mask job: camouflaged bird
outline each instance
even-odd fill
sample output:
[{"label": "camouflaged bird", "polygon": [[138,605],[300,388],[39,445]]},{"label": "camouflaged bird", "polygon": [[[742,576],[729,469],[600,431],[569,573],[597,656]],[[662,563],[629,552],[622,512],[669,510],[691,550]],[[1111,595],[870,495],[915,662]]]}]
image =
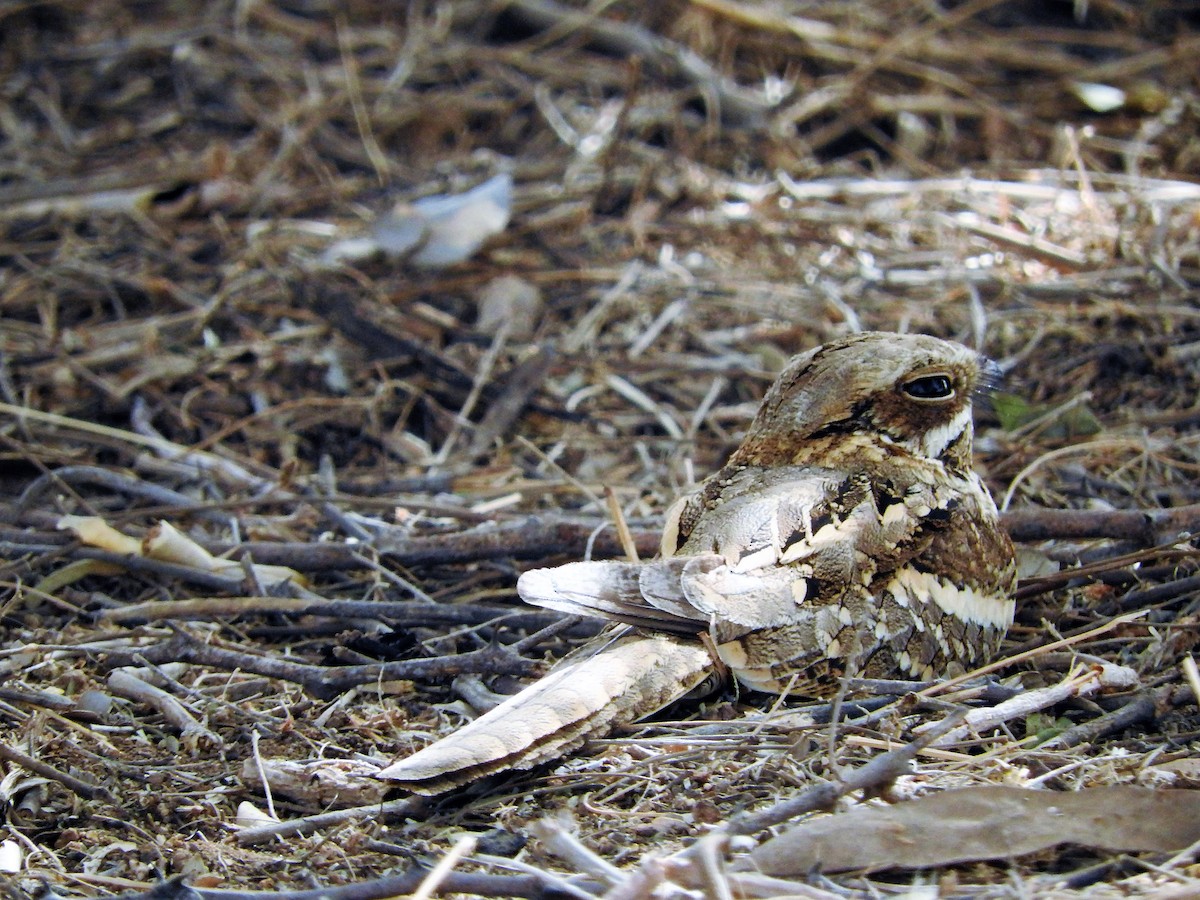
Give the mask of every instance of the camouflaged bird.
[{"label": "camouflaged bird", "polygon": [[996,506],[972,466],[972,398],[989,387],[993,365],[962,345],[926,336],[862,332],[795,357],[768,392],[743,441],[723,468],[671,508],[659,560],[582,562],[526,572],[518,581],[518,592],[527,602],[567,612],[606,618],[631,625],[600,638],[537,682],[455,733],[378,773],[421,793],[436,793],[500,770],[528,768],[560,756],[592,737],[655,712],[726,668],[745,688],[819,696],[835,690],[839,676],[934,678],[963,672],[988,660],[997,650],[1014,614],[1015,565],[1012,544],[999,526]]}]

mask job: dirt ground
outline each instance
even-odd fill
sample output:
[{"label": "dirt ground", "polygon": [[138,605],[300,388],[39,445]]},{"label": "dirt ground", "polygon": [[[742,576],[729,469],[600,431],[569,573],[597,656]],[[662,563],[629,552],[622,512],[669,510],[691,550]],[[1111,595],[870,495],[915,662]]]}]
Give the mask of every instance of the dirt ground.
[{"label": "dirt ground", "polygon": [[[737,872],[747,850],[796,818],[719,843],[729,824],[832,785],[837,817],[951,789],[1003,786],[1070,792],[1117,786],[1196,787],[1200,525],[1200,2],[899,2],[409,2],[294,0],[216,3],[19,0],[0,4],[0,680],[0,875],[10,896],[140,894],[178,875],[160,894],[299,892],[328,886],[360,900],[422,891],[481,896],[1182,897],[1200,893],[1195,837],[1159,849],[1133,843],[1114,809],[1088,840],[961,861],[955,838],[916,828],[912,841],[948,845],[945,861],[912,867],[863,852],[844,872],[820,866],[774,878]],[[991,408],[977,414],[977,462],[1020,549],[1023,581],[1002,664],[964,687],[858,683],[841,706],[728,692],[587,745],[560,763],[418,802],[363,775],[459,727],[490,692],[510,693],[599,628],[521,605],[513,583],[528,567],[621,554],[613,508],[648,555],[671,499],[716,468],[737,443],[772,377],[791,355],[857,329],[926,332],[983,349],[1006,373]],[[850,791],[852,776],[963,708],[995,717]],[[379,248],[408,222],[486,182],[499,190],[404,251]],[[178,540],[183,556],[147,554],[150,543]],[[468,244],[459,261],[435,260],[441,245]]]}]

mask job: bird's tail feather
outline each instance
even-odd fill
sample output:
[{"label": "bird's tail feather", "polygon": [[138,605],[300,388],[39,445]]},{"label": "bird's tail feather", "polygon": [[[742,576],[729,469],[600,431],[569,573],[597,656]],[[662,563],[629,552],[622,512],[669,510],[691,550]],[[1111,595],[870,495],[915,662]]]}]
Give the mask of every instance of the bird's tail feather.
[{"label": "bird's tail feather", "polygon": [[589,738],[602,736],[614,727],[639,720],[689,693],[714,670],[708,651],[699,643],[686,642],[663,636],[630,636],[619,640],[592,656],[558,669],[449,736],[381,770],[377,777],[398,783],[419,794],[437,794],[485,776],[510,769],[527,769],[571,751]]},{"label": "bird's tail feather", "polygon": [[522,599],[529,603],[574,614],[595,616],[660,631],[693,635],[707,629],[707,617],[692,606],[685,595],[683,580],[686,574],[698,574],[720,564],[722,560],[713,553],[698,556],[674,557],[650,562],[596,561],[570,563],[554,568],[535,569],[525,572],[518,581],[517,588]]}]

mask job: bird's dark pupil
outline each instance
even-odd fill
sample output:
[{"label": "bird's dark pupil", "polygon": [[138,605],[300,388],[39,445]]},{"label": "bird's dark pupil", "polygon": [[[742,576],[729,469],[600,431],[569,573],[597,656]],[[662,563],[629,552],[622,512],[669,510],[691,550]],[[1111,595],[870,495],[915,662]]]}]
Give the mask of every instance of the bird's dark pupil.
[{"label": "bird's dark pupil", "polygon": [[944,375],[932,375],[918,378],[908,383],[904,387],[905,392],[916,399],[938,399],[952,396],[953,390],[950,379]]}]

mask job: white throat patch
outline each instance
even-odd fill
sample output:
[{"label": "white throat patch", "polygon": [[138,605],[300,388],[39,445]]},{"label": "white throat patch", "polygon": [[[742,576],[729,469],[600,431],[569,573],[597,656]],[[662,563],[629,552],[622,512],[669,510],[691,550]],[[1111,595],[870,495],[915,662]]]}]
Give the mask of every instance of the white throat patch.
[{"label": "white throat patch", "polygon": [[914,451],[929,459],[938,459],[952,443],[960,437],[964,430],[971,427],[972,410],[970,406],[966,406],[947,423],[929,430],[916,439],[917,446],[913,447]]}]

